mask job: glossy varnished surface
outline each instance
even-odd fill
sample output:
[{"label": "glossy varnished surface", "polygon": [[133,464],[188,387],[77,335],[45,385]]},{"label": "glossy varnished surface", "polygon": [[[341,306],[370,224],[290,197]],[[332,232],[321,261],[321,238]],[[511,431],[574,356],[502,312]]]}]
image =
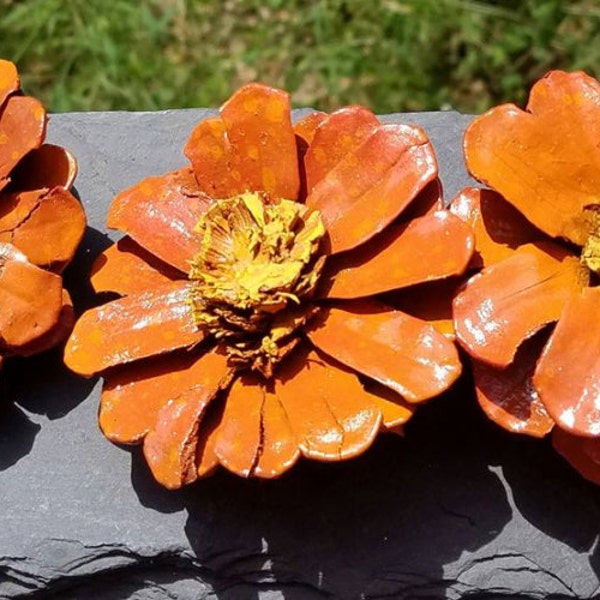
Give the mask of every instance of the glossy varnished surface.
[{"label": "glossy varnished surface", "polygon": [[[583,480],[552,449],[549,442],[509,435],[488,421],[480,411],[468,381],[420,410],[406,426],[404,438],[387,433],[361,458],[337,465],[300,462],[279,481],[251,482],[222,473],[176,493],[161,489],[151,478],[138,448],[131,453],[106,441],[97,427],[100,384],[68,374],[52,353],[28,363],[6,365],[3,371],[0,430],[0,597],[30,596],[57,598],[140,598],[156,597],[228,599],[289,598],[394,598],[455,597],[479,591],[482,599],[501,594],[522,598],[591,598],[599,586],[600,561],[596,548],[600,519],[599,490]],[[71,284],[89,270],[96,255],[110,243],[104,223],[112,196],[147,176],[157,176],[187,163],[180,150],[203,110],[145,114],[89,114],[53,116],[48,127],[49,141],[66,145],[79,159],[78,191],[88,211],[90,225],[77,259],[65,274],[78,307],[92,306],[91,287]],[[415,122],[426,129],[436,149],[447,200],[470,182],[461,165],[460,134],[469,119],[454,113],[384,116],[385,122]],[[296,460],[293,453],[269,460]]]}]

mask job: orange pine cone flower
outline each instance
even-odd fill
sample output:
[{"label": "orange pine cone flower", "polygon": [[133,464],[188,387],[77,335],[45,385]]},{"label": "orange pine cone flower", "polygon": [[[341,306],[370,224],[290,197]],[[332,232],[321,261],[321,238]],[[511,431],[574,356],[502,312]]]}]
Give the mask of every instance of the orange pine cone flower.
[{"label": "orange pine cone flower", "polygon": [[221,109],[220,115],[198,124],[184,150],[192,166],[145,180],[114,198],[107,224],[128,234],[98,258],[91,279],[97,292],[114,291],[122,297],[85,313],[77,323],[65,351],[65,361],[76,373],[105,375],[99,418],[104,435],[116,443],[143,443],[145,457],[157,481],[170,488],[181,487],[221,466],[241,476],[276,477],[291,467],[300,456],[329,462],[354,457],[368,448],[380,430],[399,427],[411,416],[417,403],[437,395],[451,385],[462,369],[453,343],[430,324],[371,297],[380,293],[464,272],[473,251],[471,228],[447,211],[422,209],[419,217],[401,220],[408,206],[439,199],[436,158],[424,131],[405,125],[382,125],[368,109],[353,106],[328,115],[315,112],[293,126],[287,93],[253,83],[240,89]]},{"label": "orange pine cone flower", "polygon": [[584,73],[563,73],[555,70],[534,85],[525,112],[511,104],[496,107],[473,121],[464,135],[464,149],[469,173],[493,190],[467,190],[452,203],[452,211],[466,218],[474,226],[478,261],[483,270],[471,279],[453,303],[457,339],[474,360],[475,382],[480,403],[490,417],[508,430],[541,437],[554,430],[555,447],[586,477],[600,483],[600,322],[600,288],[596,287],[600,270],[600,83]]},{"label": "orange pine cone flower", "polygon": [[0,60],[0,361],[9,356],[34,354],[54,346],[68,337],[74,321],[72,304],[68,293],[63,288],[60,273],[73,257],[85,230],[85,217],[81,205],[70,192],[77,170],[75,159],[65,149],[44,143],[47,119],[44,107],[34,98],[22,95],[17,70],[12,62]]}]

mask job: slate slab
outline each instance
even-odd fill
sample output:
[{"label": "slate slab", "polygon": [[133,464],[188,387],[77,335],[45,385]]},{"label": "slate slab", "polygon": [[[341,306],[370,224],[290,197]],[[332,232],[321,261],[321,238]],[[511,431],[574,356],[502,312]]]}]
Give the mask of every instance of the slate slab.
[{"label": "slate slab", "polygon": [[[580,479],[546,443],[508,435],[483,419],[466,382],[422,409],[407,428],[406,437],[382,436],[368,454],[342,465],[301,464],[275,482],[247,481],[223,473],[180,492],[167,492],[154,483],[137,450],[127,451],[105,441],[96,426],[100,382],[76,378],[61,367],[58,352],[8,366],[0,382],[0,598],[247,599],[518,598],[591,598],[599,592],[600,555],[597,546],[600,518],[600,490]],[[186,110],[149,113],[90,113],[54,115],[49,126],[49,141],[66,145],[79,157],[80,169],[76,187],[89,215],[89,228],[82,247],[66,278],[80,308],[93,301],[88,286],[80,284],[96,254],[112,240],[103,223],[112,195],[145,176],[159,174],[185,164],[181,149],[192,127],[208,111]],[[470,118],[454,113],[387,115],[385,121],[417,122],[428,130],[438,154],[447,199],[469,181],[461,160],[461,133]]]}]

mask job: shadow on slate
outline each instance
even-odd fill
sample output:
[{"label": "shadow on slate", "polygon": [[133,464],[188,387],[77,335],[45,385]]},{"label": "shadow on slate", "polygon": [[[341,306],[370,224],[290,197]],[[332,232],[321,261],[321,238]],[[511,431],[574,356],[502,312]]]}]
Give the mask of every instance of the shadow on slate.
[{"label": "shadow on slate", "polygon": [[[482,417],[467,381],[421,409],[406,428],[406,438],[383,435],[369,452],[353,461],[335,465],[303,462],[278,481],[245,481],[223,472],[178,492],[164,490],[154,482],[137,447],[128,452],[107,442],[96,427],[100,382],[78,378],[61,368],[59,351],[4,371],[0,432],[0,598],[110,599],[137,600],[172,598],[177,600],[364,599],[590,599],[598,592],[600,560],[596,547],[599,523],[599,490],[579,479],[546,442],[510,436]],[[80,311],[94,302],[87,278],[93,259],[117,234],[105,231],[105,215],[113,195],[143,178],[186,165],[181,149],[195,123],[211,111],[184,110],[153,113],[91,113],[54,115],[49,125],[49,141],[69,147],[79,159],[78,192],[87,211],[89,226],[80,251],[64,276]],[[461,133],[470,118],[450,112],[384,116],[386,122],[415,122],[425,128],[435,145],[447,199],[469,183],[461,158]]]},{"label": "shadow on slate", "polygon": [[[423,410],[408,429],[405,440],[390,434],[381,437],[372,450],[356,460],[338,465],[303,463],[278,482],[243,482],[225,475],[197,488],[198,501],[188,506],[187,535],[200,561],[214,572],[228,574],[216,597],[229,600],[240,597],[238,590],[244,590],[247,598],[263,598],[258,592],[275,587],[283,591],[286,598],[320,598],[445,597],[456,582],[445,578],[444,565],[457,561],[463,552],[474,551],[491,541],[512,517],[504,489],[477,450],[482,445],[464,402],[454,392]],[[204,531],[201,505],[207,495],[220,508],[208,534]],[[250,582],[254,582],[254,595],[249,594]]]},{"label": "shadow on slate", "polygon": [[3,384],[3,401],[0,410],[0,472],[11,466],[30,452],[33,446],[35,437],[40,429],[40,425],[33,422],[29,419],[25,413],[14,404],[7,401],[8,396],[4,394],[4,390],[5,386]]}]

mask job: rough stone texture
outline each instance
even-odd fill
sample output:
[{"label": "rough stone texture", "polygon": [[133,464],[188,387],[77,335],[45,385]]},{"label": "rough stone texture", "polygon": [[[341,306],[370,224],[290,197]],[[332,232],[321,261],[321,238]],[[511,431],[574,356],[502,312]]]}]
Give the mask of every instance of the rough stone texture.
[{"label": "rough stone texture", "polygon": [[[8,366],[2,378],[0,433],[0,598],[228,599],[419,598],[591,598],[600,591],[597,540],[600,521],[599,490],[579,478],[545,443],[506,434],[482,418],[466,383],[421,410],[407,428],[405,438],[384,435],[364,457],[338,465],[303,463],[277,482],[245,481],[223,473],[180,492],[167,492],[154,483],[136,448],[128,452],[105,441],[95,425],[100,382],[71,376],[61,366],[58,352]],[[82,248],[66,276],[80,308],[92,301],[88,287],[74,282],[86,276],[93,257],[110,242],[103,225],[108,203],[116,192],[148,175],[159,174],[185,164],[181,148],[194,123],[208,113],[198,110],[151,113],[102,113],[55,115],[49,126],[49,140],[68,146],[80,159],[77,189],[87,209],[90,226]],[[469,181],[461,162],[461,131],[470,118],[452,113],[385,116],[388,121],[416,122],[426,127],[438,151],[447,199]]]}]

